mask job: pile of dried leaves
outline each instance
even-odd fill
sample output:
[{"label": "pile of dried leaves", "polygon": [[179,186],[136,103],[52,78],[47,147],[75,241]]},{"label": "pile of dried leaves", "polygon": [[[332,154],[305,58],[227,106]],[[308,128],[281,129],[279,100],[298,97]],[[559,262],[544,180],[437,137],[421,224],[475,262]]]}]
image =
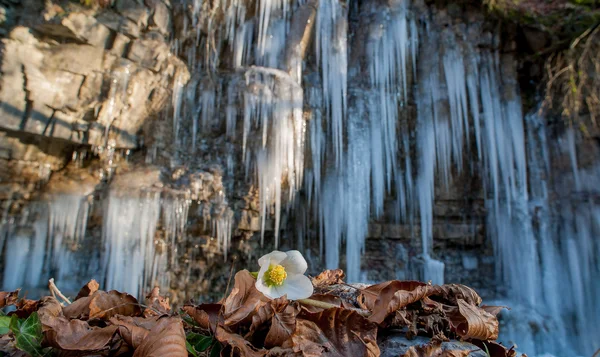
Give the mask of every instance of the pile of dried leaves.
[{"label": "pile of dried leaves", "polygon": [[133,296],[115,291],[98,291],[98,285],[94,280],[82,288],[74,302],[63,307],[55,297],[45,297],[37,301],[18,298],[18,291],[0,294],[0,308],[13,304],[17,308],[6,316],[0,316],[0,350],[12,356],[87,356],[251,356],[380,356],[377,337],[392,331],[401,331],[408,337],[420,335],[433,337],[431,344],[409,348],[404,357],[422,356],[453,357],[467,356],[470,351],[451,351],[439,348],[441,341],[459,338],[481,347],[490,357],[515,357],[516,353],[493,341],[498,337],[497,314],[501,308],[480,306],[481,299],[476,292],[466,286],[453,284],[435,286],[413,281],[391,281],[363,288],[353,287],[343,283],[341,270],[327,271],[312,280],[316,292],[309,300],[291,301],[284,297],[271,300],[255,289],[255,278],[247,271],[237,272],[232,293],[217,304],[185,305],[180,311],[172,311],[168,299],[160,296],[157,287],[148,295],[144,304],[140,304]]}]

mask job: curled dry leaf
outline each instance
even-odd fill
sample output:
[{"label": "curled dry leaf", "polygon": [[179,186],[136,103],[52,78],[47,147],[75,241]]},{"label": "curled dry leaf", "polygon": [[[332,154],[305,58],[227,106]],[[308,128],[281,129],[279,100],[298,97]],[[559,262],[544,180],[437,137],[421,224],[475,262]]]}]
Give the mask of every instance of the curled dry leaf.
[{"label": "curled dry leaf", "polygon": [[387,317],[391,315],[397,310],[422,299],[433,292],[434,287],[417,281],[401,281],[395,280],[384,283],[371,286],[363,290],[359,296],[358,301],[361,307],[369,309],[372,313],[368,320],[379,324],[382,324]]},{"label": "curled dry leaf", "polygon": [[42,331],[45,332],[53,329],[56,325],[60,323],[59,318],[63,317],[63,308],[56,298],[49,296],[43,298],[39,300],[38,309],[38,314],[40,321],[42,325]]},{"label": "curled dry leaf", "polygon": [[92,296],[80,298],[72,303],[64,307],[63,313],[67,318],[74,319],[87,319],[89,316],[89,306]]},{"label": "curled dry leaf", "polygon": [[247,270],[243,270],[235,274],[234,288],[223,304],[224,310],[225,326],[233,327],[242,323],[249,323],[257,310],[270,300],[255,288],[255,279]]},{"label": "curled dry leaf", "polygon": [[86,284],[86,285],[81,288],[75,300],[77,300],[81,298],[90,296],[94,294],[99,289],[99,285],[97,281],[93,279]]},{"label": "curled dry leaf", "polygon": [[186,347],[186,339],[182,321],[178,318],[167,317],[159,319],[157,324],[152,328],[135,351],[132,357],[161,357],[165,356],[180,357],[187,357],[188,353]]},{"label": "curled dry leaf", "polygon": [[0,308],[4,308],[6,306],[13,305],[17,302],[20,289],[18,289],[12,292],[0,292]]},{"label": "curled dry leaf", "polygon": [[284,345],[282,344],[291,338],[296,329],[296,317],[299,313],[299,309],[290,304],[291,303],[284,298],[280,298],[272,301],[269,305],[273,312],[271,320],[271,325],[265,340],[265,347],[268,348]]},{"label": "curled dry leaf", "polygon": [[292,352],[296,353],[303,357],[318,357],[323,356],[326,351],[335,351],[335,349],[331,342],[323,335],[321,330],[314,322],[302,319],[298,319],[296,325],[296,330],[292,337],[291,341],[286,342],[283,347],[285,347],[292,350]]},{"label": "curled dry leaf", "polygon": [[457,334],[463,338],[470,338],[480,340],[493,340],[497,339],[499,330],[498,327],[498,321],[496,317],[477,306],[472,305],[461,299],[457,299],[458,308],[455,308],[447,314],[452,328]]},{"label": "curled dry leaf", "polygon": [[464,285],[458,284],[446,284],[439,286],[433,286],[433,291],[431,295],[439,296],[457,306],[457,300],[461,299],[465,301],[470,304],[479,306],[482,301],[481,297],[471,288]]},{"label": "curled dry leaf", "polygon": [[166,315],[170,313],[171,307],[170,308],[169,298],[164,297],[160,296],[160,292],[158,287],[154,287],[149,295],[146,296],[146,305],[147,307],[142,314],[146,317],[153,316]]},{"label": "curled dry leaf", "polygon": [[424,308],[434,309],[444,305],[428,298],[431,297],[437,297],[452,304],[457,305],[459,300],[473,306],[477,306],[481,303],[481,299],[477,293],[472,289],[466,286],[458,284],[448,284],[440,286],[428,285],[424,283],[416,281],[402,281],[394,280],[370,286],[362,291],[358,298],[359,305],[370,310],[372,314],[369,318],[370,321],[383,325],[386,318],[393,314],[398,310],[418,301],[421,300],[426,302]]},{"label": "curled dry leaf", "polygon": [[285,296],[280,298],[275,299],[268,303],[260,307],[252,317],[252,321],[250,326],[249,331],[245,336],[245,338],[252,340],[252,338],[258,330],[262,329],[266,325],[270,323],[275,313],[273,305],[283,304],[287,304],[287,300]]},{"label": "curled dry leaf", "polygon": [[516,357],[517,354],[513,347],[509,349],[499,343],[492,341],[488,341],[472,340],[468,341],[478,347],[482,350],[487,352],[490,357]]},{"label": "curled dry leaf", "polygon": [[216,330],[216,326],[220,319],[222,306],[221,304],[202,304],[197,306],[189,305],[185,305],[183,309],[201,328],[212,331],[214,335]]},{"label": "curled dry leaf", "polygon": [[298,348],[297,344],[301,344],[311,351],[319,349],[313,344],[316,343],[322,346],[324,350],[322,356],[334,356],[338,357],[351,356],[362,356],[375,357],[380,355],[380,351],[377,343],[377,325],[368,321],[368,320],[356,312],[342,308],[331,308],[315,314],[303,314],[302,318],[314,323],[314,326],[318,329],[316,333],[310,331],[311,325],[303,323],[301,328],[297,328],[292,339],[294,342],[294,351]]},{"label": "curled dry leaf", "polygon": [[141,309],[137,300],[137,299],[130,295],[113,290],[108,292],[98,291],[94,294],[89,304],[90,312],[89,317],[92,318],[103,319],[107,320],[116,315],[133,316],[137,316],[141,315]]},{"label": "curled dry leaf", "polygon": [[326,270],[321,273],[316,277],[312,279],[313,286],[316,288],[324,288],[331,285],[339,284],[343,283],[343,280],[345,276],[343,270],[339,269],[333,270]]},{"label": "curled dry leaf", "polygon": [[133,317],[116,315],[118,316],[110,318],[111,324],[118,327],[119,334],[127,344],[135,349],[139,347],[150,331],[150,329],[158,323],[156,318],[148,319],[143,319],[139,317]]},{"label": "curled dry leaf", "polygon": [[100,319],[107,320],[116,315],[133,316],[140,316],[142,312],[138,302],[133,296],[113,290],[108,292],[98,290],[90,296],[81,298],[75,301],[71,304],[65,307],[63,311],[65,316],[69,318],[94,319]]},{"label": "curled dry leaf", "polygon": [[16,347],[16,343],[13,337],[8,334],[3,334],[5,335],[0,335],[0,351],[11,357],[31,357],[28,353],[20,350]]},{"label": "curled dry leaf", "polygon": [[20,318],[26,318],[38,309],[39,305],[40,302],[36,300],[22,299],[20,299],[15,305],[17,309],[11,313],[16,315]]},{"label": "curled dry leaf", "polygon": [[109,349],[111,340],[119,328],[113,325],[102,328],[92,327],[85,321],[79,320],[70,320],[61,316],[56,318],[55,322],[52,327],[46,331],[45,336],[46,341],[53,347],[68,351],[80,351],[91,352]]},{"label": "curled dry leaf", "polygon": [[[225,356],[256,357],[262,357],[266,355],[268,351],[264,349],[259,349],[255,348],[252,344],[241,336],[237,334],[230,332],[226,330],[223,327],[219,326],[217,328],[217,332],[215,336],[218,341],[225,345],[226,348],[221,355]],[[230,349],[229,353],[225,353]]]}]

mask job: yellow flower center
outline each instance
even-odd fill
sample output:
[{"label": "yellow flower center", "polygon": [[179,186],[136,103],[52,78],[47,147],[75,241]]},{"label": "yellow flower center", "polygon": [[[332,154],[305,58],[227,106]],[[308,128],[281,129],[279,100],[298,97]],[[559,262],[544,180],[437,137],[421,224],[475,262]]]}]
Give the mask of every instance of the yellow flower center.
[{"label": "yellow flower center", "polygon": [[274,265],[276,266],[271,265],[264,275],[264,280],[267,286],[281,286],[287,277],[287,274],[284,267],[281,265]]}]

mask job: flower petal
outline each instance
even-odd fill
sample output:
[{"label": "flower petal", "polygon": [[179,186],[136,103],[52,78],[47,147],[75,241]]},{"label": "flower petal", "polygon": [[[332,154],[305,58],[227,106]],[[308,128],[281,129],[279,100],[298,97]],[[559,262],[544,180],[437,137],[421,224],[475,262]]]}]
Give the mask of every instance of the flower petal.
[{"label": "flower petal", "polygon": [[290,251],[286,252],[286,258],[282,260],[279,264],[283,266],[288,274],[304,274],[307,269],[307,262],[299,251],[295,250]]},{"label": "flower petal", "polygon": [[313,287],[312,283],[309,278],[303,275],[299,274],[289,275],[285,281],[282,286],[276,288],[276,292],[282,296],[287,293],[287,299],[293,300],[304,299],[310,297],[313,293]]},{"label": "flower petal", "polygon": [[265,274],[269,268],[270,264],[269,265],[269,261],[266,262],[268,263],[261,265],[257,276],[257,280],[255,284],[256,288],[260,291],[263,292],[260,287],[260,286],[264,286],[268,288],[265,283],[264,279],[263,279]]},{"label": "flower petal", "polygon": [[283,295],[278,295],[276,290],[275,287],[270,287],[265,284],[262,282],[257,280],[257,282],[255,285],[256,289],[262,293],[269,298],[273,299],[281,297]]},{"label": "flower petal", "polygon": [[262,256],[258,261],[259,266],[264,267],[266,264],[267,268],[270,264],[274,264],[276,265],[278,264],[288,256],[285,252],[278,251],[274,251],[272,252]]}]

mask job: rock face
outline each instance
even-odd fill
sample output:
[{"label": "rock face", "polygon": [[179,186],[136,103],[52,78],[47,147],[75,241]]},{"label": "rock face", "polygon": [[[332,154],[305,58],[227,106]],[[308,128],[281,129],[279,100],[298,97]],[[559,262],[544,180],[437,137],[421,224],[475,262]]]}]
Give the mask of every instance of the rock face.
[{"label": "rock face", "polygon": [[[381,357],[391,357],[404,356],[411,347],[425,345],[431,343],[431,339],[422,337],[416,337],[413,339],[407,339],[403,334],[396,333],[377,340],[381,350]],[[485,352],[478,347],[470,343],[455,341],[450,341],[448,342],[442,342],[439,350],[441,354],[448,353],[448,355],[452,355],[450,351],[473,351],[466,356],[473,357],[484,357],[488,356]],[[459,352],[454,352],[458,355]]]},{"label": "rock face", "polygon": [[[1,129],[66,140],[72,143],[103,146],[108,138],[114,139],[117,148],[134,148],[138,146],[138,134],[145,120],[152,119],[169,101],[173,78],[189,78],[187,66],[170,52],[166,30],[170,23],[164,4],[159,1],[151,7],[132,2],[118,12],[104,12],[96,13],[92,10],[78,9],[71,5],[64,9],[56,5],[40,14],[34,27],[17,26],[11,29],[7,37],[2,40],[0,98],[0,114],[3,119],[0,125]],[[148,21],[151,15],[158,23]]]}]

